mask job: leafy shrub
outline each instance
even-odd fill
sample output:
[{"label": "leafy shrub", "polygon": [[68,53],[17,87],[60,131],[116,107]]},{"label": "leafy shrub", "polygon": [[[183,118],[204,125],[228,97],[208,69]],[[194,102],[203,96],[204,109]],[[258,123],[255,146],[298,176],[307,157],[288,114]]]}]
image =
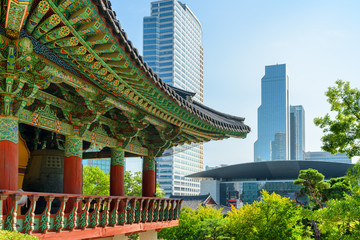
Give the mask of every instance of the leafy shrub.
[{"label": "leafy shrub", "polygon": [[38,238],[36,237],[25,234],[20,233],[15,231],[13,232],[0,230],[0,240],[38,240]]}]

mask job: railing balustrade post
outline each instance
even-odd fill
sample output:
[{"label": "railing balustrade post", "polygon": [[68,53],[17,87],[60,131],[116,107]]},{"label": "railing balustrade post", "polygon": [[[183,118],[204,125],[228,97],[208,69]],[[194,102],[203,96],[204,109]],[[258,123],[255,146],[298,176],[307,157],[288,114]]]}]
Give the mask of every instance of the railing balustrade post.
[{"label": "railing balustrade post", "polygon": [[57,213],[55,214],[54,219],[54,229],[56,232],[60,232],[63,228],[64,224],[63,219],[64,221],[64,213],[66,202],[67,202],[69,198],[67,197],[59,197],[60,203],[61,201],[60,207]]},{"label": "railing balustrade post", "polygon": [[131,209],[127,210],[127,224],[132,224],[134,222],[135,208],[135,203],[136,199],[134,198],[130,200],[130,208]]},{"label": "railing balustrade post", "polygon": [[117,199],[112,199],[110,205],[111,206],[109,216],[109,221],[108,225],[112,227],[114,227],[117,223],[117,221],[116,221],[118,213],[119,203],[121,199],[119,198],[115,198]]},{"label": "railing balustrade post", "polygon": [[135,218],[134,222],[137,223],[139,223],[141,220],[142,207],[144,206],[142,206],[144,199],[142,198],[138,199],[136,199],[136,202],[135,207],[136,205],[135,214]]},{"label": "railing balustrade post", "polygon": [[21,232],[29,234],[31,234],[34,228],[34,211],[36,207],[36,203],[39,197],[40,196],[33,195],[28,196],[28,198],[30,201],[30,206],[27,212],[24,217],[24,220],[22,229],[19,231]]},{"label": "railing balustrade post", "polygon": [[154,200],[153,215],[153,220],[154,222],[158,222],[159,217],[160,205],[160,200],[158,199],[156,200]]},{"label": "railing balustrade post", "polygon": [[103,199],[98,197],[93,200],[95,200],[95,204],[94,211],[89,214],[89,222],[88,226],[91,228],[96,228],[98,226],[98,222],[99,214],[100,205]]},{"label": "railing balustrade post", "polygon": [[164,214],[163,221],[167,221],[168,220],[169,212],[169,206],[170,204],[168,199],[165,200],[166,204],[166,207],[164,211]]},{"label": "railing balustrade post", "polygon": [[0,230],[4,229],[3,228],[3,207],[5,202],[8,197],[8,194],[0,193]]},{"label": "railing balustrade post", "polygon": [[85,199],[84,197],[85,204],[84,208],[78,209],[77,220],[77,224],[76,228],[84,230],[87,227],[88,223],[88,219],[90,203],[92,200],[92,198],[86,197]]},{"label": "railing balustrade post", "polygon": [[176,220],[177,213],[176,215],[178,204],[178,200],[177,199],[173,201],[175,202],[172,204],[174,204],[173,211],[172,220]]},{"label": "railing balustrade post", "polygon": [[163,221],[164,215],[165,200],[166,199],[161,199],[160,202],[160,209],[159,214],[158,221]]},{"label": "railing balustrade post", "polygon": [[110,198],[105,198],[103,202],[102,209],[102,210],[100,214],[99,226],[105,228],[108,223],[109,216],[109,212]]},{"label": "railing balustrade post", "polygon": [[43,233],[47,233],[48,230],[50,226],[50,215],[51,207],[52,203],[55,198],[54,196],[46,196],[43,198],[45,198],[47,205],[46,203],[46,207],[41,215],[39,222],[39,231]]},{"label": "railing balustrade post", "polygon": [[119,210],[117,220],[118,218],[118,225],[124,225],[127,221],[127,208],[129,200],[129,198],[125,198],[121,200],[119,204]]},{"label": "railing balustrade post", "polygon": [[170,200],[171,205],[170,206],[168,220],[172,220],[173,219],[175,204],[174,205],[175,201],[176,200],[171,199],[173,200]]},{"label": "railing balustrade post", "polygon": [[5,201],[6,203],[11,205],[11,209],[9,213],[7,214],[5,218],[5,222],[3,228],[5,230],[12,231],[16,231],[16,227],[17,207],[17,201],[19,201],[21,197],[21,195],[17,194],[10,194],[8,198],[9,199]]},{"label": "railing balustrade post", "polygon": [[144,200],[142,209],[141,218],[141,222],[145,223],[148,215],[149,204],[151,200],[147,199],[145,200]]},{"label": "railing balustrade post", "polygon": [[[71,197],[69,201],[68,200],[68,205],[70,205],[72,209],[71,208],[70,214],[69,212],[67,219],[65,224],[64,222],[64,229],[71,230],[69,231],[73,231],[76,226],[77,212],[80,202],[83,199],[80,197]],[[69,206],[65,207],[68,208]]]},{"label": "railing balustrade post", "polygon": [[147,210],[148,214],[147,219],[148,222],[152,222],[153,220],[153,216],[154,204],[154,200],[150,200],[151,202]]},{"label": "railing balustrade post", "polygon": [[177,211],[179,200],[175,200],[174,203],[173,216],[172,220],[176,220],[177,218]]},{"label": "railing balustrade post", "polygon": [[173,211],[173,218],[171,219],[176,220],[177,218],[177,213],[179,206],[179,200],[176,199],[174,203],[175,204],[176,202],[176,204]]},{"label": "railing balustrade post", "polygon": [[152,220],[153,222],[157,222],[159,213],[159,200],[155,199],[153,200],[152,213],[153,217]]}]

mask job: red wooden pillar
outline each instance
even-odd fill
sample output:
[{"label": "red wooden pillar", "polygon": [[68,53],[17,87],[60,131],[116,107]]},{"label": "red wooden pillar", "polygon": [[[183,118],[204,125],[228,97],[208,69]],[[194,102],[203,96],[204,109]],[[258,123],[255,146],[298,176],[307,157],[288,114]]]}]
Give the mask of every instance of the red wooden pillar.
[{"label": "red wooden pillar", "polygon": [[124,167],[125,163],[124,150],[120,149],[111,149],[111,157],[110,178],[110,195],[113,196],[123,196],[125,195],[124,184]]},{"label": "red wooden pillar", "polygon": [[82,157],[83,143],[81,138],[77,136],[67,136],[65,142],[65,151],[64,166],[63,189],[63,193],[76,194],[82,194]]},{"label": "red wooden pillar", "polygon": [[142,196],[147,197],[155,197],[156,191],[156,186],[155,182],[156,178],[155,167],[155,157],[144,157],[143,160],[143,167],[142,186]]},{"label": "red wooden pillar", "polygon": [[9,190],[18,190],[18,129],[18,119],[14,117],[6,116],[0,116],[0,189]]}]

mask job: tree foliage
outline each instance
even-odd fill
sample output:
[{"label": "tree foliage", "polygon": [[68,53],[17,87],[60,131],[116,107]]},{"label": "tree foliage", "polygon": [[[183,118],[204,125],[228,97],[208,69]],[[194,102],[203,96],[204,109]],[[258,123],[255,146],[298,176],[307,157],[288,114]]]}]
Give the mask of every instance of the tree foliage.
[{"label": "tree foliage", "polygon": [[[360,190],[359,186],[360,174],[360,163],[357,163],[356,165],[348,169],[347,174],[344,178],[340,178],[340,181],[333,181],[335,186],[341,182],[345,182],[346,187],[336,187],[337,191],[344,190],[344,194],[340,198],[336,197],[331,199],[326,203],[326,207],[317,211],[312,211],[312,218],[317,219],[320,224],[319,228],[321,229],[322,235],[322,239],[328,240],[339,239],[349,240],[356,239],[360,239]],[[350,191],[348,188],[348,183],[351,183],[350,187]]]},{"label": "tree foliage", "polygon": [[216,208],[199,206],[195,211],[191,209],[186,207],[182,208],[179,219],[179,226],[168,228],[162,229],[159,233],[159,238],[170,240],[176,239],[179,240],[190,240],[221,239],[228,239],[224,231],[225,220],[220,210],[214,209]]},{"label": "tree foliage", "polygon": [[324,135],[322,139],[323,144],[322,149],[333,154],[339,153],[347,153],[348,157],[360,156],[360,91],[355,88],[351,88],[349,82],[345,82],[337,79],[335,87],[329,87],[325,95],[329,98],[327,100],[331,105],[331,111],[337,114],[333,120],[329,114],[327,114],[323,117],[315,118],[313,123],[323,129]]},{"label": "tree foliage", "polygon": [[16,231],[10,232],[11,231],[0,230],[0,240],[38,240],[40,239],[34,236],[31,236],[27,234],[20,233]]},{"label": "tree foliage", "polygon": [[125,171],[124,181],[125,195],[128,196],[141,196],[142,194],[142,176],[141,172],[137,172],[133,173],[130,171]]},{"label": "tree foliage", "polygon": [[360,183],[360,162],[359,162],[355,164],[355,165],[348,169],[346,177],[349,179],[350,183],[354,188],[359,189]]},{"label": "tree foliage", "polygon": [[360,192],[356,191],[350,195],[346,195],[343,199],[337,200],[338,199],[333,199],[327,202],[327,207],[320,210],[314,212],[314,218],[317,218],[321,224],[319,227],[322,233],[322,239],[341,239],[345,240],[360,239],[360,207]]},{"label": "tree foliage", "polygon": [[203,220],[200,224],[196,234],[197,235],[197,239],[207,239],[212,240],[229,239],[229,238],[224,230],[224,226],[226,221],[226,219],[222,218],[208,218]]},{"label": "tree foliage", "polygon": [[232,208],[232,210],[229,214],[226,226],[226,231],[235,239],[242,240],[293,239],[303,239],[305,230],[301,222],[301,208],[295,204],[295,202],[274,193],[270,194],[263,190],[262,193],[262,201],[256,201],[251,204],[247,204],[239,209]]},{"label": "tree foliage", "polygon": [[329,188],[323,190],[323,195],[324,201],[327,201],[332,199],[341,200],[339,199],[344,199],[351,190],[351,185],[349,179],[346,177],[337,177],[339,178],[334,178],[330,179],[327,183],[329,184]]},{"label": "tree foliage", "polygon": [[[98,167],[90,166],[85,166],[83,169],[83,194],[88,195],[99,195],[108,196],[110,193],[110,174],[105,172]],[[124,184],[125,196],[142,196],[142,172],[137,172],[133,173],[130,171],[125,171],[124,176]],[[160,187],[158,183],[156,189],[157,193],[157,197],[163,197],[164,194]]]},{"label": "tree foliage", "polygon": [[221,211],[210,207],[204,207],[200,206],[198,209],[194,210],[184,207],[181,211],[179,222],[179,226],[175,227],[162,229],[159,233],[159,239],[174,240],[172,239],[183,240],[227,239],[246,240],[264,240],[287,239],[307,239],[307,236],[310,236],[309,231],[302,223],[302,208],[297,206],[295,202],[274,193],[270,194],[262,190],[262,201],[255,201],[254,203],[245,205],[239,209],[233,208],[228,212],[228,216],[222,216]]},{"label": "tree foliage", "polygon": [[348,177],[353,175],[349,171],[347,176],[335,178],[333,178],[326,182],[324,182],[324,176],[316,170],[312,169],[300,170],[298,179],[294,181],[294,184],[302,186],[300,192],[308,196],[311,202],[306,206],[302,205],[304,207],[302,215],[303,223],[309,227],[311,226],[315,239],[340,239],[338,238],[331,238],[332,234],[329,234],[330,229],[334,224],[329,224],[326,219],[322,219],[330,212],[335,215],[332,217],[335,219],[341,218],[337,213],[330,210],[337,206],[341,206],[340,202],[343,202],[347,199],[351,198],[351,194],[352,188]]},{"label": "tree foliage", "polygon": [[99,195],[108,196],[110,193],[110,177],[109,173],[105,173],[104,171],[97,167],[89,166],[84,166],[83,169],[83,194],[88,195]]},{"label": "tree foliage", "polygon": [[[137,172],[133,173],[130,171],[125,171],[124,181],[125,195],[128,196],[142,196],[142,172]],[[160,187],[159,183],[157,183],[156,186],[156,196],[159,197],[164,197],[164,193]]]},{"label": "tree foliage", "polygon": [[304,170],[300,170],[300,172],[298,177],[299,178],[294,181],[295,186],[296,185],[302,186],[301,187],[300,193],[309,196],[310,200],[315,206],[309,206],[312,207],[316,208],[318,207],[322,208],[323,207],[323,203],[322,203],[324,199],[323,192],[330,187],[329,183],[324,182],[324,175],[320,173],[317,170],[309,168],[311,169]]}]

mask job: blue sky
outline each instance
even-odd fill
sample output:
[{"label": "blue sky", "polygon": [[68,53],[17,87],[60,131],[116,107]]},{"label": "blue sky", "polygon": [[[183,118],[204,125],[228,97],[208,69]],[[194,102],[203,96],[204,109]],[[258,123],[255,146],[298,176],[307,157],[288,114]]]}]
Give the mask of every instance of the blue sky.
[{"label": "blue sky", "polygon": [[[306,151],[320,151],[322,131],[313,124],[313,118],[327,114],[330,109],[324,94],[328,87],[334,85],[335,81],[339,78],[350,82],[353,87],[360,88],[360,1],[312,1],[308,0],[300,1],[260,1],[226,0],[221,1],[207,0],[183,0],[195,14],[202,24],[203,32],[205,78],[204,82],[205,104],[220,111],[234,115],[245,117],[245,123],[251,127],[252,131],[246,139],[231,139],[220,141],[215,141],[205,144],[204,159],[206,165],[230,164],[253,161],[253,145],[257,137],[257,109],[260,104],[260,82],[265,70],[264,66],[279,63],[287,63],[290,81],[290,105],[303,105],[305,110],[306,126]],[[142,54],[142,25],[143,17],[150,15],[150,1],[146,0],[118,1],[112,0],[112,7],[128,37]],[[128,158],[126,167],[130,170],[142,170],[138,160]]]}]

